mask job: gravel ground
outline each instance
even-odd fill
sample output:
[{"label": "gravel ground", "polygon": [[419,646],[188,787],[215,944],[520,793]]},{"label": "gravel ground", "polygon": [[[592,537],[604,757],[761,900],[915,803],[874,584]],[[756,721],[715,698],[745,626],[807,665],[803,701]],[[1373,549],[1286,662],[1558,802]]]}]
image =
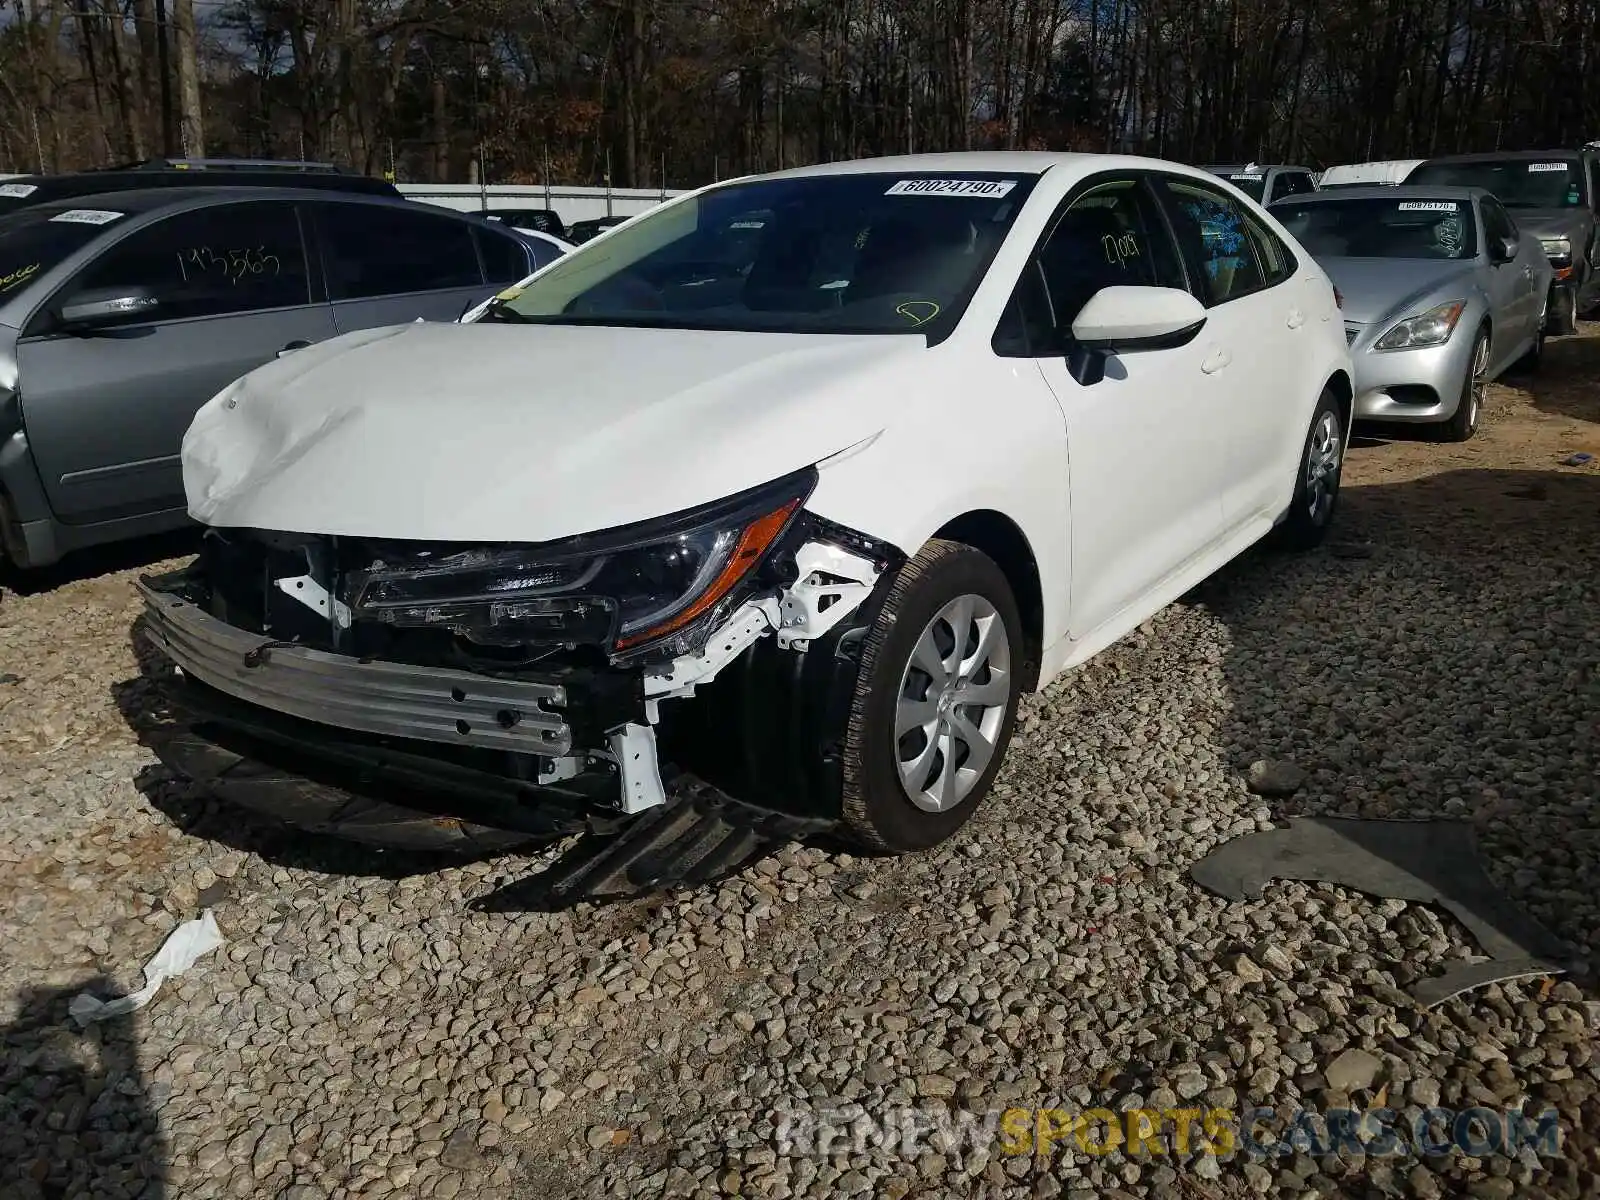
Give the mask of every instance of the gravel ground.
[{"label": "gravel ground", "polygon": [[[815,846],[791,847],[717,887],[694,894],[553,914],[474,915],[465,905],[544,861],[522,856],[451,868],[287,835],[193,796],[157,769],[128,726],[148,702],[128,643],[136,569],[175,547],[132,547],[21,585],[0,610],[0,1196],[699,1196],[1592,1196],[1600,1192],[1600,1070],[1592,1047],[1594,974],[1493,986],[1423,1013],[1399,990],[1477,949],[1441,910],[1306,884],[1271,884],[1262,900],[1229,905],[1187,882],[1187,865],[1225,839],[1294,814],[1472,817],[1493,878],[1586,960],[1600,964],[1600,816],[1594,809],[1600,654],[1600,468],[1559,465],[1575,449],[1600,453],[1600,329],[1552,344],[1544,376],[1495,391],[1486,429],[1467,448],[1365,437],[1351,456],[1338,545],[1299,561],[1249,555],[1027,708],[996,796],[956,842],[920,858],[869,861]],[[1346,1105],[1560,1108],[1563,1155],[1367,1159],[1353,1154],[1220,1161],[1212,1155],[1093,1156],[1067,1141],[1037,1157],[940,1136],[812,1153],[779,1136],[830,1110],[885,1123],[906,1107],[984,1113],[1002,1108]],[[77,1033],[64,1012],[72,994],[129,990],[168,930],[211,904],[229,942],[133,1016]],[[1262,757],[1297,763],[1309,780],[1292,799],[1268,802],[1247,790],[1245,766]]]}]

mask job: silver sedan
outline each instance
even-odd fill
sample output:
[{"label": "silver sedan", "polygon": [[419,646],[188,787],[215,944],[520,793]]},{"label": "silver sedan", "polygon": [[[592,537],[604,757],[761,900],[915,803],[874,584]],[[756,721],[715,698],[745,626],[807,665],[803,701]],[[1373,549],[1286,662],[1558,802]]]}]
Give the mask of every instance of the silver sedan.
[{"label": "silver sedan", "polygon": [[1270,208],[1331,278],[1339,295],[1355,371],[1355,418],[1430,425],[1444,441],[1466,441],[1476,431],[1487,384],[1519,361],[1536,363],[1542,351],[1553,274],[1538,237],[1520,230],[1496,198],[1480,188],[1404,186],[1350,188],[1289,198]]}]

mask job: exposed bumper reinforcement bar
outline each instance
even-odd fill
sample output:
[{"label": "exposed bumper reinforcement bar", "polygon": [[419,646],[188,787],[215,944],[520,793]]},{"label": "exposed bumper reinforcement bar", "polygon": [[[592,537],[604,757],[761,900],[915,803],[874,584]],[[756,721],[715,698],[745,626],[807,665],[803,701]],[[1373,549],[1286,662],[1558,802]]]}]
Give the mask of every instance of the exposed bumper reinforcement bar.
[{"label": "exposed bumper reinforcement bar", "polygon": [[581,901],[622,899],[680,885],[695,886],[737,871],[783,843],[827,832],[838,824],[833,819],[799,817],[740,802],[690,774],[677,774],[667,788],[664,803],[631,820],[602,813],[604,780],[583,777],[540,789],[392,747],[348,743],[283,718],[265,721],[239,702],[196,685],[173,682],[162,688],[175,712],[142,737],[167,767],[222,799],[299,829],[388,849],[479,855],[522,849],[579,834],[551,867],[473,903],[478,912],[562,908]]},{"label": "exposed bumper reinforcement bar", "polygon": [[474,746],[559,757],[572,750],[572,730],[557,709],[568,701],[564,687],[552,683],[494,678],[463,671],[353,658],[280,641],[232,627],[183,597],[158,591],[140,582],[151,639],[182,671],[233,697],[287,715],[359,732],[461,746]]}]

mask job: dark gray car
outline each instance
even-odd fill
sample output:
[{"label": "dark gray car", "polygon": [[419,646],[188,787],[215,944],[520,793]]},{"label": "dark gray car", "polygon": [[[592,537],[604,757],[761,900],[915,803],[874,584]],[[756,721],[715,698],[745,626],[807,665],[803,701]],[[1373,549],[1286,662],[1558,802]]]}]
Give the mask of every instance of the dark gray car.
[{"label": "dark gray car", "polygon": [[523,238],[479,218],[409,201],[307,190],[192,187],[102,194],[34,206],[0,220],[0,547],[23,567],[46,565],[72,549],[179,527],[188,521],[179,457],[180,442],[196,410],[232,381],[276,356],[349,331],[422,319],[451,321],[493,289],[524,278],[534,266]]},{"label": "dark gray car", "polygon": [[1575,333],[1577,316],[1600,306],[1600,156],[1592,151],[1546,151],[1500,152],[1439,157],[1423,161],[1407,176],[1406,184],[1447,185],[1482,188],[1494,194],[1514,217],[1520,229],[1538,236],[1555,272],[1556,284],[1550,311],[1550,334]]}]

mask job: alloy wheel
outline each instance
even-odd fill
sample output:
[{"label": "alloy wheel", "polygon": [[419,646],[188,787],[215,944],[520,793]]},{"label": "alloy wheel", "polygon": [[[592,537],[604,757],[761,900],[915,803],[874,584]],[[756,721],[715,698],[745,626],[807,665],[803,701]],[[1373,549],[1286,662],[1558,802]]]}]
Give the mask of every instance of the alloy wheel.
[{"label": "alloy wheel", "polygon": [[928,812],[943,812],[958,806],[970,793],[992,761],[1011,697],[1011,646],[1005,625],[994,605],[980,595],[966,594],[951,600],[932,617],[918,638],[901,678],[895,713],[895,757],[901,785],[912,804]]},{"label": "alloy wheel", "polygon": [[1468,429],[1474,431],[1477,427],[1487,387],[1487,371],[1490,349],[1490,342],[1488,336],[1481,336],[1475,347],[1471,370],[1472,374],[1469,395],[1469,412]]},{"label": "alloy wheel", "polygon": [[1331,512],[1339,482],[1339,473],[1342,448],[1341,424],[1337,414],[1329,409],[1323,412],[1309,440],[1305,466],[1305,492],[1309,516],[1314,524],[1322,524]]}]

